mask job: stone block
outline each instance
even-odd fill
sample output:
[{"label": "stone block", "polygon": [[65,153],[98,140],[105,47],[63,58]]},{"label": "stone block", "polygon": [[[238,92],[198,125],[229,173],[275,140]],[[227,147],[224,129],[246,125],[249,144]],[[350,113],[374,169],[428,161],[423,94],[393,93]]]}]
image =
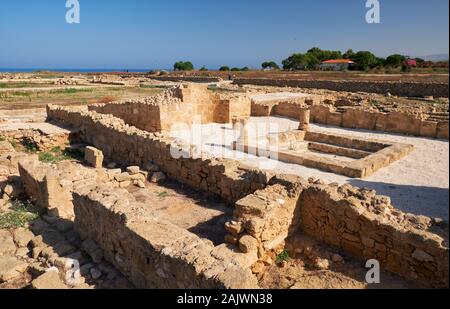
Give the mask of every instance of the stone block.
[{"label": "stone block", "polygon": [[85,150],[85,159],[86,163],[95,168],[99,168],[102,167],[103,162],[104,158],[103,152],[100,150],[91,146],[87,146]]}]

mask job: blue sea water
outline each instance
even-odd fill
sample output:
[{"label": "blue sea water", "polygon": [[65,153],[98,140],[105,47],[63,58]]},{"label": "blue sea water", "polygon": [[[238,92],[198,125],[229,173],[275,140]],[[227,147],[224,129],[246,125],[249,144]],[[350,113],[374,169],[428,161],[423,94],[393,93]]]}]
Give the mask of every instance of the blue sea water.
[{"label": "blue sea water", "polygon": [[61,68],[63,69],[47,68],[0,68],[0,72],[19,73],[28,73],[38,71],[64,72],[77,73],[97,73],[118,72],[144,73],[151,71],[150,69],[94,69],[67,69]]}]

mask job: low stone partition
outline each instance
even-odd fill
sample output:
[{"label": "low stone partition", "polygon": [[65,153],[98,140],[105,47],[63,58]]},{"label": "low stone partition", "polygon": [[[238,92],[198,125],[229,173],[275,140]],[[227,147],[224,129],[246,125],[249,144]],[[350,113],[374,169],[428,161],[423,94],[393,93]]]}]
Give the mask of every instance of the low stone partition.
[{"label": "low stone partition", "polygon": [[251,97],[251,115],[258,117],[267,117],[273,115],[281,116],[298,119],[300,114],[300,109],[306,106],[315,105],[323,101],[322,96],[316,95],[312,95],[288,93],[281,93],[277,94],[259,94]]},{"label": "low stone partition", "polygon": [[83,239],[88,238],[92,239],[100,245],[103,250],[104,257],[125,275],[138,288],[206,289],[212,288],[251,289],[258,287],[256,277],[251,274],[250,267],[256,260],[256,255],[251,256],[232,249],[225,245],[214,247],[212,242],[201,238],[171,223],[152,216],[146,210],[146,205],[137,202],[125,189],[115,189],[109,186],[87,186],[74,193],[75,217],[75,229]]},{"label": "low stone partition", "polygon": [[395,209],[392,205],[388,197],[378,196],[375,191],[369,191],[365,189],[359,189],[346,185],[342,186],[314,185],[302,191],[298,204],[300,222],[299,227],[301,231],[323,242],[343,249],[351,254],[365,258],[378,260],[385,269],[403,276],[413,281],[420,282],[435,287],[448,287],[449,281],[449,255],[448,246],[442,237],[430,231],[437,223],[427,217],[407,214]]},{"label": "low stone partition", "polygon": [[135,165],[143,167],[150,162],[157,165],[171,178],[189,186],[219,196],[227,202],[234,202],[246,195],[264,187],[270,179],[267,172],[245,168],[236,161],[225,159],[216,159],[197,152],[194,146],[180,142],[173,138],[166,137],[159,133],[154,134],[126,125],[122,120],[111,115],[104,115],[93,112],[82,112],[78,110],[50,105],[47,109],[47,115],[50,120],[75,127],[80,129],[80,138],[85,142],[103,151],[105,158],[125,166]]},{"label": "low stone partition", "polygon": [[252,100],[251,109],[251,115],[257,117],[266,117],[274,115],[296,119],[298,119],[302,109],[305,104],[310,105],[311,122],[354,129],[359,129],[397,133],[440,139],[449,139],[449,121],[433,121],[421,119],[409,114],[398,112],[383,113],[375,111],[369,111],[352,107],[348,107],[343,111],[337,111],[335,107],[330,104],[326,104],[327,100],[322,96],[313,95],[309,97],[301,97],[294,99],[275,99],[271,101],[264,101]]},{"label": "low stone partition", "polygon": [[336,91],[359,92],[378,93],[383,94],[390,93],[397,96],[414,97],[423,97],[427,96],[442,97],[449,98],[449,87],[448,83],[427,82],[379,81],[331,80],[288,79],[264,79],[250,78],[248,79],[234,79],[234,83],[238,85],[251,85],[266,86],[289,87],[324,89]]},{"label": "low stone partition", "polygon": [[[364,140],[342,135],[334,135],[316,132],[297,130],[292,131],[282,132],[276,136],[270,135],[261,139],[257,142],[241,141],[234,142],[232,145],[233,149],[239,151],[262,157],[276,158],[282,162],[297,164],[354,178],[363,178],[371,175],[379,170],[408,155],[415,148],[409,144],[384,142],[376,140]],[[338,155],[357,160],[345,160],[320,156],[319,153]],[[266,142],[260,143],[265,138]]]},{"label": "low stone partition", "polygon": [[[398,112],[382,113],[351,108],[347,108],[344,112],[336,112],[333,107],[329,105],[313,105],[311,108],[311,121],[317,123],[356,129],[361,129],[375,131],[380,131],[405,134],[410,135],[442,139],[449,139],[449,121],[444,121],[438,122],[434,121],[422,120],[412,115]],[[297,116],[294,112],[291,117]]]}]

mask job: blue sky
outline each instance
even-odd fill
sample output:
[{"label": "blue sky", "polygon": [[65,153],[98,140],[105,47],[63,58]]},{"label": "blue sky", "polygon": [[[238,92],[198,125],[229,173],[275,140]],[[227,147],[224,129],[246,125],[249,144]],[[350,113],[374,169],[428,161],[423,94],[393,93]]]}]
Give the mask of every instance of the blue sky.
[{"label": "blue sky", "polygon": [[216,68],[222,65],[259,67],[261,62],[271,59],[279,62],[294,52],[303,52],[314,46],[326,49],[339,49],[370,50],[380,56],[396,53],[418,56],[449,53],[449,0],[381,0],[381,24],[366,24],[365,19],[365,0],[133,0],[79,0],[81,7],[81,23],[69,25],[65,21],[65,0],[0,0],[0,67],[9,68],[114,68],[127,69],[150,68],[170,68],[177,60],[191,60],[196,67]]}]

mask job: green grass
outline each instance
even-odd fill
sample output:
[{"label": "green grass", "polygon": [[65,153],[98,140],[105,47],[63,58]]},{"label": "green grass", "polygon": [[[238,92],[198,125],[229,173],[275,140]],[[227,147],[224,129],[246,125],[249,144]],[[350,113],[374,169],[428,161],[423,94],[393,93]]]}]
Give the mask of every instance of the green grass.
[{"label": "green grass", "polygon": [[163,200],[164,199],[170,196],[170,194],[168,192],[164,191],[160,192],[158,192],[156,193],[159,198]]},{"label": "green grass", "polygon": [[16,149],[18,145],[17,146],[17,142],[13,139],[10,139],[9,141],[12,146],[12,147]]},{"label": "green grass", "polygon": [[160,85],[150,85],[140,84],[140,88],[155,89],[164,89],[168,88],[168,86]]},{"label": "green grass", "polygon": [[281,252],[281,253],[277,255],[275,263],[278,264],[282,263],[282,262],[290,260],[290,257],[288,252],[286,251],[285,251]]},{"label": "green grass", "polygon": [[25,227],[31,222],[39,218],[39,212],[34,205],[30,202],[14,201],[10,211],[2,213],[0,213],[0,229],[13,229],[21,227]]},{"label": "green grass", "polygon": [[29,97],[33,95],[33,92],[21,91],[16,91],[11,94],[14,96],[25,97]]},{"label": "green grass", "polygon": [[73,94],[83,92],[93,92],[93,89],[84,89],[68,88],[64,88],[66,89],[61,89],[51,90],[50,93],[53,94]]},{"label": "green grass", "polygon": [[6,138],[4,136],[0,136],[0,142],[6,141]]},{"label": "green grass", "polygon": [[13,82],[9,83],[0,83],[0,88],[4,89],[9,88],[39,88],[45,86],[43,87],[50,85],[49,83],[42,83],[24,82]]},{"label": "green grass", "polygon": [[59,147],[55,147],[49,152],[43,152],[39,153],[39,161],[47,163],[56,163],[67,160],[82,160],[84,156],[84,155],[81,150],[77,150],[71,149],[61,150],[61,148]]}]

